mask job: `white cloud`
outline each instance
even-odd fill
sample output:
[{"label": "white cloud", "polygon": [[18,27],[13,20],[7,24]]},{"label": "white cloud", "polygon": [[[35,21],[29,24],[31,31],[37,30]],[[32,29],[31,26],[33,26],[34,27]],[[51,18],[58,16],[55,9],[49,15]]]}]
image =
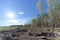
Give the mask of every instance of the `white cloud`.
[{"label": "white cloud", "polygon": [[19,23],[19,20],[9,20],[6,22],[13,23]]},{"label": "white cloud", "polygon": [[23,15],[25,13],[23,12],[17,12],[21,15]]},{"label": "white cloud", "polygon": [[5,22],[11,25],[22,25],[26,24],[29,18],[25,18],[27,19],[14,19],[8,20]]}]

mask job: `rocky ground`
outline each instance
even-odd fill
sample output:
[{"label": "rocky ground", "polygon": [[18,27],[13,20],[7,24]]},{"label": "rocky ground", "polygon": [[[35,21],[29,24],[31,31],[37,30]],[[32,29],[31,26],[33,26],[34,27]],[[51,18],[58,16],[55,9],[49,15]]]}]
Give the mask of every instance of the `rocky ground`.
[{"label": "rocky ground", "polygon": [[[27,30],[23,29],[21,30],[10,30],[0,31],[0,40],[50,40],[50,39],[52,35],[52,33],[50,33],[44,32],[40,33],[28,32]],[[55,36],[54,40],[60,40],[60,32],[56,32],[53,34],[55,34],[54,38]]]}]

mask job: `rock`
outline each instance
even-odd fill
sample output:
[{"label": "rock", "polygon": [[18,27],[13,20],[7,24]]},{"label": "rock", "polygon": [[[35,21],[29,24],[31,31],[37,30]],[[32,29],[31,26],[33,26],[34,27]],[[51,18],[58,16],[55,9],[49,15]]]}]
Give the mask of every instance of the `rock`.
[{"label": "rock", "polygon": [[5,36],[1,39],[4,40],[15,40],[9,36]]}]

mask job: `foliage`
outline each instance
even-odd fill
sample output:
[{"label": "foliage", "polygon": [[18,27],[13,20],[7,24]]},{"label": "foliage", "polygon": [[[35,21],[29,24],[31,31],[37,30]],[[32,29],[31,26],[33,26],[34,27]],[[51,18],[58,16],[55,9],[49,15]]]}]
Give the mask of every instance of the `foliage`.
[{"label": "foliage", "polygon": [[[48,5],[52,7],[55,7],[49,10],[49,12],[48,13],[45,13],[44,5],[43,5],[43,2],[41,2],[41,0],[38,0],[38,2],[37,2],[37,7],[38,7],[40,13],[40,10],[42,15],[38,14],[38,16],[37,17],[31,20],[31,22],[27,24],[24,25],[13,25],[9,27],[30,27],[31,25],[32,27],[52,27],[52,25],[56,27],[59,27],[60,25],[59,24],[60,24],[60,3],[58,2],[58,0],[46,0]],[[52,5],[50,5],[50,2],[52,2],[51,4],[52,4]],[[54,2],[54,3],[53,3]],[[53,5],[53,6],[52,5]],[[57,26],[58,25],[58,26]]]},{"label": "foliage", "polygon": [[52,8],[53,8],[60,3],[59,0],[46,0],[49,7]]}]

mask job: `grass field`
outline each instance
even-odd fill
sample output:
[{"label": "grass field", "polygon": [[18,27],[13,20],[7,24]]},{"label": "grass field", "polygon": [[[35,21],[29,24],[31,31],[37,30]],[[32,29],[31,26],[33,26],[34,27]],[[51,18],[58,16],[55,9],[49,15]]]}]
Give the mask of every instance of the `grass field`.
[{"label": "grass field", "polygon": [[0,27],[0,31],[3,30],[13,30],[17,28],[18,27]]},{"label": "grass field", "polygon": [[[0,31],[5,30],[15,30],[17,27],[0,27]],[[52,29],[51,28],[44,28],[42,29],[40,28],[38,29],[45,32],[49,30],[47,29],[50,29],[52,32]],[[21,29],[27,29],[27,30],[31,29],[32,31],[35,30],[30,28],[30,27],[19,27]],[[60,28],[56,28],[53,30],[57,31],[60,31]],[[35,29],[36,29],[36,28],[35,27]]]}]

